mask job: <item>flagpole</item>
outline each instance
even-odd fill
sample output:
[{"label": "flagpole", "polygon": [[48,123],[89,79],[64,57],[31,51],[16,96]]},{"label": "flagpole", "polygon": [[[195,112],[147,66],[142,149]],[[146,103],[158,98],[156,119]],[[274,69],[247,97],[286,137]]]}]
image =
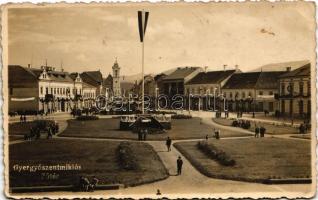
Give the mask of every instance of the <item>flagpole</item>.
[{"label": "flagpole", "polygon": [[142,46],[142,114],[144,114],[144,43],[145,39],[143,39]]}]

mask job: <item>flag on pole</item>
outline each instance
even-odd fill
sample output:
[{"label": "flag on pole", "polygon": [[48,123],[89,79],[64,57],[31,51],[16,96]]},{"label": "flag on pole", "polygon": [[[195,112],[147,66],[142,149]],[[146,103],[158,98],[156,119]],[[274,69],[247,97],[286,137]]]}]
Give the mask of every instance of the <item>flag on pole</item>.
[{"label": "flag on pole", "polygon": [[138,24],[139,28],[140,42],[143,42],[145,36],[148,19],[149,13],[147,10],[146,12],[142,11],[138,11]]}]

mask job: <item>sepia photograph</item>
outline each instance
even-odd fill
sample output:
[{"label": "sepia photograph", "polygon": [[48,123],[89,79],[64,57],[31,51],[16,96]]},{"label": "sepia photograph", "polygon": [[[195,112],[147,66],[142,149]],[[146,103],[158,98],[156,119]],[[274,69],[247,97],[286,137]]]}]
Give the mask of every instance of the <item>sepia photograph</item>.
[{"label": "sepia photograph", "polygon": [[155,2],[92,3],[6,4],[1,7],[2,74],[3,116],[3,146],[5,174],[5,196],[13,198],[104,198],[153,198],[313,198],[316,193],[316,43],[316,6],[314,2],[264,2],[177,2],[173,3]]}]

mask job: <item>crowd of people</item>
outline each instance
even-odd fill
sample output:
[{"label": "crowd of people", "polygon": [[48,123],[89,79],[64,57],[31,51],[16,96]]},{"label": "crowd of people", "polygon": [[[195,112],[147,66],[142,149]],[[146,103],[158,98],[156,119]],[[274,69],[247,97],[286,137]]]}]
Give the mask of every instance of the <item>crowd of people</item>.
[{"label": "crowd of people", "polygon": [[240,127],[245,129],[249,129],[251,126],[250,121],[246,120],[235,120],[232,122],[232,126],[236,127]]}]

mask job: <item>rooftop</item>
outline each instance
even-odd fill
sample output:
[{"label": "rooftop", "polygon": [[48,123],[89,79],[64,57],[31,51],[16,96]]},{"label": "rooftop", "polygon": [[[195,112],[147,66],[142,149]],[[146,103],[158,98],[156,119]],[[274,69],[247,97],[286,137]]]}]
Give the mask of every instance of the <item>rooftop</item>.
[{"label": "rooftop", "polygon": [[175,71],[163,78],[163,80],[170,80],[183,79],[185,78],[192,73],[197,70],[201,68],[199,67],[178,67]]},{"label": "rooftop", "polygon": [[226,83],[223,87],[223,89],[254,89],[258,80],[259,76],[260,76],[261,72],[250,72],[248,73],[241,73],[233,74]]},{"label": "rooftop", "polygon": [[187,83],[187,85],[192,84],[215,84],[219,83],[230,76],[235,73],[235,70],[223,70],[221,71],[217,71],[201,72],[198,74],[192,79]]},{"label": "rooftop", "polygon": [[299,68],[295,69],[280,76],[280,78],[294,77],[301,76],[310,76],[310,71],[311,65],[312,64],[308,63]]}]

